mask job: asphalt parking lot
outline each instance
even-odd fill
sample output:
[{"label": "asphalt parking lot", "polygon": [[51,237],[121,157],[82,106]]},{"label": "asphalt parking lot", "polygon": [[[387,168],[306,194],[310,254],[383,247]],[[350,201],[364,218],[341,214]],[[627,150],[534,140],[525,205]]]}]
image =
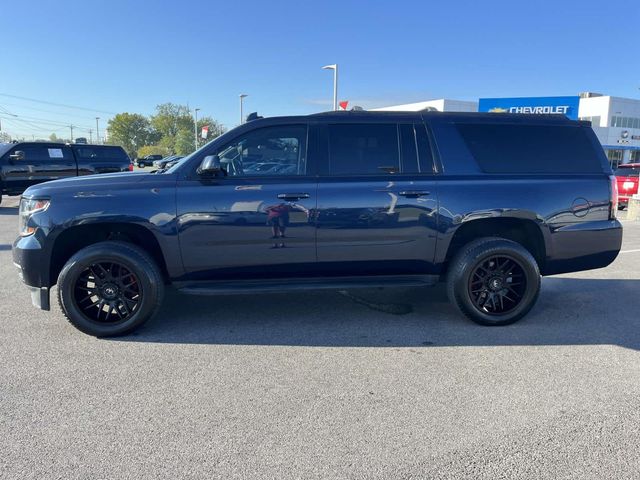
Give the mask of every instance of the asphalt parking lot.
[{"label": "asphalt parking lot", "polygon": [[[3,199],[0,216],[0,479],[160,478],[371,478],[390,479],[449,478],[639,478],[640,470],[640,222],[625,222],[624,253],[607,269],[545,278],[540,301],[527,319],[506,328],[485,328],[463,319],[448,305],[442,288],[356,292],[358,301],[335,292],[203,298],[183,296],[170,292],[161,315],[133,335],[105,341],[83,335],[68,324],[55,303],[50,313],[31,308],[29,297],[13,269],[10,249],[16,233],[16,198]],[[403,315],[384,313],[387,305],[398,306]]]}]

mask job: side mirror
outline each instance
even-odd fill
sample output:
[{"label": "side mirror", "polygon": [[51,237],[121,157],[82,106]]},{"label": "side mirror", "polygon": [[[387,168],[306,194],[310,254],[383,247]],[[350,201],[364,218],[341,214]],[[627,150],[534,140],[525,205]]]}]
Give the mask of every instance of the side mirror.
[{"label": "side mirror", "polygon": [[216,175],[221,172],[225,171],[222,169],[220,159],[218,155],[207,155],[203,160],[200,166],[197,171],[199,175]]},{"label": "side mirror", "polygon": [[8,157],[12,160],[21,161],[25,160],[25,155],[24,151],[22,151],[16,150],[15,152]]}]

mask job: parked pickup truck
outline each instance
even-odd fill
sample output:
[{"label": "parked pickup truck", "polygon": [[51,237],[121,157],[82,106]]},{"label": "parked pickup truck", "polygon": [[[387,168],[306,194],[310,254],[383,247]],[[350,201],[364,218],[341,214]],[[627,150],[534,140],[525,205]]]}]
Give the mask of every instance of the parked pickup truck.
[{"label": "parked pickup truck", "polygon": [[0,203],[3,195],[19,195],[30,186],[51,180],[86,175],[130,171],[132,167],[129,157],[121,147],[117,146],[74,144],[70,145],[58,143],[30,142],[19,143],[0,143]]},{"label": "parked pickup truck", "polygon": [[522,318],[536,304],[542,276],[605,267],[615,259],[621,247],[622,225],[616,220],[617,202],[616,182],[602,149],[588,123],[568,120],[565,116],[422,112],[332,112],[323,114],[261,119],[246,123],[207,144],[170,169],[156,173],[113,174],[56,181],[28,188],[20,201],[19,237],[13,245],[13,258],[37,308],[49,310],[49,289],[57,283],[58,301],[69,321],[83,332],[98,336],[121,335],[139,327],[160,309],[166,285],[186,293],[204,295],[287,292],[321,288],[393,287],[426,286],[444,280],[452,303],[469,318],[483,325],[504,325]]},{"label": "parked pickup truck", "polygon": [[639,163],[634,163],[632,164],[621,164],[614,172],[617,179],[617,186],[619,194],[619,209],[622,209],[628,206],[629,200],[635,194],[640,193],[639,189],[640,165]]}]

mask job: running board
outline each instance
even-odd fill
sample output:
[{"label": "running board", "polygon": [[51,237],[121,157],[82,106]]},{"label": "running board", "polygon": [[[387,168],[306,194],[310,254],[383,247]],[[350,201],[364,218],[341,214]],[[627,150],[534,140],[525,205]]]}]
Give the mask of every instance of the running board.
[{"label": "running board", "polygon": [[439,275],[395,275],[391,276],[343,277],[297,278],[254,280],[247,281],[239,280],[204,282],[191,283],[187,282],[175,283],[176,289],[182,293],[197,295],[221,295],[259,293],[273,293],[303,290],[328,289],[338,290],[362,288],[391,287],[395,288],[402,287],[416,287],[431,286],[437,283],[439,279]]}]

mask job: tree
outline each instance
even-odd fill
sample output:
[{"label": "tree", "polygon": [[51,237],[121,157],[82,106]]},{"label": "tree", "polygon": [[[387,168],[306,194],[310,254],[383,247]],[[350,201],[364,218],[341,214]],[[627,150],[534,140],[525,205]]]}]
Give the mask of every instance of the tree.
[{"label": "tree", "polygon": [[[155,115],[151,116],[150,121],[153,128],[161,137],[161,144],[172,151],[178,153],[176,146],[179,132],[193,131],[194,121],[187,106],[170,103],[165,103],[157,106]],[[184,132],[181,136],[181,143],[184,139]]]},{"label": "tree", "polygon": [[71,141],[62,137],[58,137],[55,133],[52,133],[49,137],[49,141],[59,143],[71,143]]},{"label": "tree", "polygon": [[191,130],[181,129],[177,134],[175,138],[174,149],[175,147],[175,153],[179,155],[187,155],[191,153],[195,150],[194,139],[194,132]]},{"label": "tree", "polygon": [[158,135],[153,129],[148,119],[142,115],[138,114],[125,113],[118,114],[108,121],[109,138],[109,143],[122,146],[127,152],[131,158],[135,158],[138,149],[146,145],[156,143],[158,139]]},{"label": "tree", "polygon": [[140,148],[137,152],[137,158],[142,158],[148,155],[159,154],[163,156],[167,156],[171,154],[166,148],[158,145],[148,145]]},{"label": "tree", "polygon": [[[205,145],[219,136],[226,132],[226,128],[221,124],[212,118],[207,116],[198,120],[198,130],[199,146]],[[207,139],[201,139],[201,131],[204,126],[209,126]]]}]

